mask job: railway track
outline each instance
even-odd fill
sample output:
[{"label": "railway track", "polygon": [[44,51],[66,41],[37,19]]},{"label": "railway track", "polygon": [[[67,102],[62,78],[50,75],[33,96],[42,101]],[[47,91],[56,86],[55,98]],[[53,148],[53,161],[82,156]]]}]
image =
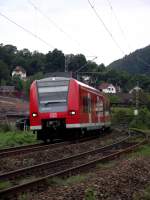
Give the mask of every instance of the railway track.
[{"label": "railway track", "polygon": [[14,156],[27,153],[43,150],[50,148],[53,149],[51,148],[56,148],[62,145],[66,145],[71,143],[69,142],[64,142],[60,141],[52,144],[37,144],[27,145],[15,147],[3,149],[0,150],[0,158],[9,157],[7,156],[11,157],[9,156]]},{"label": "railway track", "polygon": [[[95,167],[98,162],[103,162],[117,157],[124,153],[126,153],[133,150],[143,144],[148,140],[144,139],[140,142],[133,142],[133,139],[131,142],[129,141],[131,137],[128,137],[116,143],[99,148],[79,154],[53,161],[44,163],[30,167],[25,168],[17,170],[7,173],[3,174],[0,176],[0,180],[7,181],[12,185],[11,187],[0,191],[0,197],[3,199],[7,198],[8,199],[14,199],[19,194],[26,191],[30,191],[37,190],[42,187],[43,184],[44,188],[47,184],[47,180],[56,177],[61,176],[72,175],[86,170],[92,167]],[[27,183],[22,184],[22,180],[23,180]]]},{"label": "railway track", "polygon": [[40,151],[48,149],[52,149],[62,146],[64,146],[80,142],[84,142],[90,140],[95,139],[99,136],[91,136],[89,137],[81,138],[77,140],[72,140],[66,141],[58,140],[53,143],[49,144],[43,144],[45,143],[38,144],[26,145],[15,147],[8,148],[2,149],[0,151],[0,158],[8,157],[12,156],[16,156],[17,155],[29,153],[37,151]]}]

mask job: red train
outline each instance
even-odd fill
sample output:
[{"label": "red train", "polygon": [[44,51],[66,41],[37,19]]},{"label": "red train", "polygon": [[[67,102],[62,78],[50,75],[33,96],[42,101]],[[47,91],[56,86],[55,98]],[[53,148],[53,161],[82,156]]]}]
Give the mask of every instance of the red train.
[{"label": "red train", "polygon": [[58,137],[70,137],[71,134],[78,136],[79,134],[83,134],[90,130],[96,130],[103,129],[109,127],[111,123],[110,116],[110,111],[109,102],[106,96],[98,90],[85,84],[78,81],[72,78],[51,77],[43,79],[34,81],[31,86],[30,91],[30,129],[37,133],[37,139],[44,140],[44,141],[51,140]]}]

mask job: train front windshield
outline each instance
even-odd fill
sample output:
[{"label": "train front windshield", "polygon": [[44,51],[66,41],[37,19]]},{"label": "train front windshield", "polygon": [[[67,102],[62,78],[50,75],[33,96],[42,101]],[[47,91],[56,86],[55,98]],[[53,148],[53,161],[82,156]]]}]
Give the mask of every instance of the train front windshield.
[{"label": "train front windshield", "polygon": [[38,93],[39,99],[39,108],[40,112],[63,112],[67,111],[67,103],[68,91],[69,81],[44,81],[42,82],[37,82]]}]

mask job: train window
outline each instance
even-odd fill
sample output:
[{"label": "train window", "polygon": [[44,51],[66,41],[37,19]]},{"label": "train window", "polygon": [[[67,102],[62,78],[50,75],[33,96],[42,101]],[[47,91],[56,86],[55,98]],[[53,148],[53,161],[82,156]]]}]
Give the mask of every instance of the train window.
[{"label": "train window", "polygon": [[91,105],[92,107],[91,99],[92,98],[88,97],[88,112],[92,113],[91,112]]},{"label": "train window", "polygon": [[96,109],[96,113],[97,115],[101,113],[103,113],[104,109],[104,107],[102,99],[101,100],[98,96],[97,98]]},{"label": "train window", "polygon": [[83,112],[86,112],[87,114],[88,110],[88,99],[85,95],[83,98]]},{"label": "train window", "polygon": [[67,109],[67,101],[68,91],[69,81],[64,82],[58,81],[57,80],[55,85],[55,81],[51,82],[51,81],[49,82],[41,82],[37,83],[38,88],[39,102],[39,107],[41,112],[45,112],[49,111],[54,112],[59,112],[66,111]]},{"label": "train window", "polygon": [[90,97],[84,96],[83,99],[83,112],[87,112],[85,113],[91,112],[91,101]]}]

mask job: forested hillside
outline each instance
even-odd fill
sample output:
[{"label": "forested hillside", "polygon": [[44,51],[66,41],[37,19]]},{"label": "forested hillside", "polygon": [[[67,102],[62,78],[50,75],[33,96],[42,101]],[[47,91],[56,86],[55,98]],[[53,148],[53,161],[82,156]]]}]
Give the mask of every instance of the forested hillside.
[{"label": "forested hillside", "polygon": [[[102,64],[98,65],[97,63],[87,60],[83,54],[74,55],[72,54],[66,55],[61,51],[57,49],[50,51],[46,54],[41,53],[36,51],[31,52],[27,49],[19,50],[15,46],[11,45],[6,45],[0,44],[0,85],[13,85],[19,91],[24,91],[27,96],[29,95],[29,87],[33,80],[43,78],[47,73],[60,72],[65,72],[65,61],[69,72],[75,73],[77,71],[81,81],[83,81],[82,76],[88,76],[89,80],[88,84],[97,87],[103,82],[111,83],[115,85],[119,85],[123,92],[127,92],[135,86],[138,82],[140,87],[144,89],[145,92],[150,92],[150,65],[147,64],[150,63],[150,46],[140,50],[138,50],[128,56],[124,58],[114,62],[107,67]],[[16,77],[14,78],[11,77],[11,71],[17,66],[22,66],[26,70],[27,76],[27,80],[23,81]]]},{"label": "forested hillside", "polygon": [[95,70],[100,67],[100,66],[95,63],[88,62],[85,57],[84,55],[80,54],[76,55],[70,54],[71,55],[66,55],[61,51],[57,49],[55,49],[52,51],[50,51],[46,54],[41,53],[36,51],[32,52],[31,53],[28,49],[18,50],[16,46],[10,45],[6,45],[0,44],[0,82],[4,84],[4,81],[6,84],[11,83],[11,73],[13,69],[17,66],[21,66],[26,70],[27,74],[28,77],[32,76],[36,74],[42,74],[59,71],[60,72],[64,72],[65,70],[65,58],[67,61],[68,70],[74,72],[84,65],[88,65],[85,67],[91,70]]},{"label": "forested hillside", "polygon": [[118,60],[111,63],[108,67],[114,69],[118,69],[126,71],[132,74],[150,74],[150,46],[147,46],[147,47],[137,50],[134,52],[128,55],[123,58]]}]

